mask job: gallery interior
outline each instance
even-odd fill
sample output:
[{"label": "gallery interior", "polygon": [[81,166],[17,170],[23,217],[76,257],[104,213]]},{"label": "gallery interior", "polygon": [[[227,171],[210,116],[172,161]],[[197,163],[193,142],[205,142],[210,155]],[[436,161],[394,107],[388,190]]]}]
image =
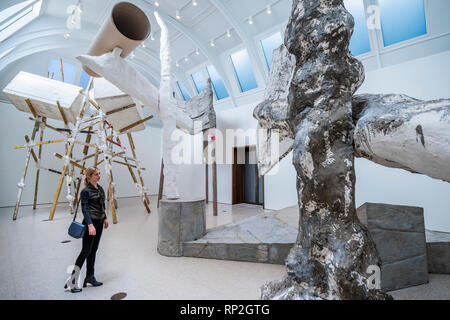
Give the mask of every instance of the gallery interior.
[{"label": "gallery interior", "polygon": [[[4,0],[0,2],[0,187],[0,299],[56,299],[60,300],[125,299],[173,300],[342,299],[450,299],[450,0],[224,0]],[[83,242],[67,233],[74,218],[80,223],[83,218],[81,199],[86,168],[98,167],[106,197],[106,216],[110,225],[103,231],[96,258],[95,276],[103,286],[88,286],[76,294],[63,287],[67,282]]]}]

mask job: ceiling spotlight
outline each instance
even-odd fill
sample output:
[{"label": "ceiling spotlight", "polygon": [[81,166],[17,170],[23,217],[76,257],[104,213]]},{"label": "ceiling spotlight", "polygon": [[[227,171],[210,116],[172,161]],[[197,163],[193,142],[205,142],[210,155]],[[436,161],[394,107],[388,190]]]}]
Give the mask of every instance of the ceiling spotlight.
[{"label": "ceiling spotlight", "polygon": [[155,40],[154,35],[152,32],[150,37],[151,41],[154,41]]},{"label": "ceiling spotlight", "polygon": [[228,29],[226,35],[228,38],[231,38],[231,33],[230,29]]},{"label": "ceiling spotlight", "polygon": [[68,39],[70,37],[70,33],[66,33],[62,36],[66,39]]},{"label": "ceiling spotlight", "polygon": [[200,52],[198,48],[197,48],[195,52],[197,54],[195,55],[200,55]]},{"label": "ceiling spotlight", "polygon": [[160,7],[158,6],[160,5],[158,1],[155,1],[154,4],[156,7]]},{"label": "ceiling spotlight", "polygon": [[179,10],[176,10],[176,19],[179,20],[181,19],[180,12]]},{"label": "ceiling spotlight", "polygon": [[215,44],[214,40],[211,40],[210,42],[210,46],[213,47],[215,46]]},{"label": "ceiling spotlight", "polygon": [[186,62],[190,61],[189,60],[187,56],[184,58],[185,63]]},{"label": "ceiling spotlight", "polygon": [[180,65],[178,61],[176,63],[176,67],[179,67]]},{"label": "ceiling spotlight", "polygon": [[196,0],[192,0],[192,4],[193,6],[197,6],[198,2]]},{"label": "ceiling spotlight", "polygon": [[248,24],[251,25],[254,23],[253,18],[251,15],[248,19]]},{"label": "ceiling spotlight", "polygon": [[267,5],[267,7],[266,11],[269,16],[272,12],[272,10],[271,5]]},{"label": "ceiling spotlight", "polygon": [[142,46],[144,48],[146,48],[147,47],[145,43],[143,43]]},{"label": "ceiling spotlight", "polygon": [[133,53],[132,54],[131,52],[130,57],[132,60],[135,56],[135,54]]}]

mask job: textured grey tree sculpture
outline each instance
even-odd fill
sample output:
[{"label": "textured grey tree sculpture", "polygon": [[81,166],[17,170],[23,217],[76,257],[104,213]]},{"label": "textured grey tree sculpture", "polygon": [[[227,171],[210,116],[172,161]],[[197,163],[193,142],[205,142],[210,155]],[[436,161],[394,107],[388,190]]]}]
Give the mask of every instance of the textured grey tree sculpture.
[{"label": "textured grey tree sculpture", "polygon": [[[298,238],[286,261],[288,272],[283,280],[266,284],[262,290],[262,299],[389,299],[388,295],[378,290],[370,290],[367,285],[368,276],[367,267],[380,264],[379,256],[367,230],[359,223],[355,212],[354,189],[355,180],[354,167],[354,156],[363,157],[385,166],[402,169],[450,182],[450,100],[421,101],[401,94],[377,95],[368,94],[352,96],[364,79],[363,66],[348,52],[348,45],[353,29],[353,18],[345,9],[341,0],[294,0],[292,14],[286,31],[285,44],[274,51],[273,62],[264,101],[255,108],[254,116],[258,121],[258,126],[266,131],[258,141],[258,157],[260,174],[265,174],[293,148],[293,163],[297,171],[297,185],[300,213]],[[280,135],[280,147],[278,160],[271,157],[271,134],[276,130]]]},{"label": "textured grey tree sculpture", "polygon": [[368,288],[367,282],[369,275],[366,271],[370,265],[381,265],[375,245],[367,231],[358,221],[355,208],[354,193],[355,182],[353,137],[352,96],[364,80],[363,65],[349,53],[348,46],[353,31],[354,19],[344,8],[342,0],[293,0],[293,10],[286,30],[285,44],[290,53],[296,56],[296,65],[290,84],[287,100],[287,112],[281,114],[270,109],[270,105],[266,103],[259,105],[254,113],[262,125],[275,122],[268,118],[276,113],[276,124],[286,120],[293,137],[293,162],[297,172],[297,184],[300,214],[297,242],[286,259],[287,275],[284,280],[267,283],[262,290],[262,299],[385,299],[390,297],[382,291]]}]

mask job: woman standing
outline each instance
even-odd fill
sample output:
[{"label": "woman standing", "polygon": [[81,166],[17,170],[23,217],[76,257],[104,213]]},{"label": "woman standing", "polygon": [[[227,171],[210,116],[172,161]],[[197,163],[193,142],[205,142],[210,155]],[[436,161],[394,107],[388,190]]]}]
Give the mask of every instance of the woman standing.
[{"label": "woman standing", "polygon": [[[82,211],[84,218],[82,223],[88,227],[88,232],[84,233],[81,252],[76,260],[75,265],[81,270],[85,260],[87,260],[87,266],[86,277],[83,284],[84,288],[89,283],[94,286],[99,286],[103,283],[96,281],[94,274],[94,268],[96,253],[102,233],[103,227],[108,229],[108,220],[106,219],[105,206],[105,193],[103,189],[98,183],[100,179],[100,170],[94,167],[87,168],[85,173],[86,177],[84,182],[85,186],[80,195],[80,200]],[[74,293],[82,291],[82,288],[73,287],[70,291]]]}]

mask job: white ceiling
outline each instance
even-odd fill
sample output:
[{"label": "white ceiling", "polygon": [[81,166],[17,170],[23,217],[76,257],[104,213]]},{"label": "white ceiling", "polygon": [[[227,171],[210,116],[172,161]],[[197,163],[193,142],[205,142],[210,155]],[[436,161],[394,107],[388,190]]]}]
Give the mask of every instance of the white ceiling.
[{"label": "white ceiling", "polygon": [[[192,6],[192,0],[159,0],[160,6],[155,8],[153,0],[128,0],[143,10],[148,16],[155,39],[151,41],[149,37],[145,42],[146,48],[140,47],[135,50],[135,63],[152,77],[153,82],[159,82],[159,28],[152,13],[156,8],[166,22],[170,32],[173,60],[173,64],[180,60],[180,67],[174,68],[179,75],[199,65],[207,62],[216,65],[220,54],[242,44],[248,48],[251,56],[251,50],[255,43],[253,37],[287,21],[291,8],[291,0],[197,0],[198,6]],[[76,4],[77,0],[43,0],[40,16],[34,21],[6,40],[4,44],[0,43],[1,52],[7,47],[17,46],[12,53],[22,57],[25,54],[19,54],[22,45],[26,51],[25,56],[32,55],[34,51],[26,46],[31,40],[35,45],[36,53],[47,48],[57,54],[60,46],[65,49],[73,47],[74,53],[87,47],[98,29],[109,14],[117,0],[82,0],[83,10],[81,17],[81,29],[69,31],[66,27],[67,14],[65,9],[70,5]],[[21,1],[1,0],[0,11]],[[254,59],[253,63],[262,71],[265,67],[260,59]],[[253,26],[247,23],[248,16],[256,14]],[[272,14],[268,15],[265,10],[267,5],[272,5]],[[68,31],[72,33],[70,39],[65,39],[61,36]],[[227,78],[220,66],[215,66],[222,77]],[[180,10],[181,20],[174,19],[176,10]],[[29,34],[29,41],[14,41]],[[231,29],[232,38],[228,38],[225,34],[227,29]],[[209,46],[211,39],[215,39],[216,47]],[[193,54],[198,47],[201,51],[200,55]],[[189,61],[184,63],[183,58],[189,54]]]}]

